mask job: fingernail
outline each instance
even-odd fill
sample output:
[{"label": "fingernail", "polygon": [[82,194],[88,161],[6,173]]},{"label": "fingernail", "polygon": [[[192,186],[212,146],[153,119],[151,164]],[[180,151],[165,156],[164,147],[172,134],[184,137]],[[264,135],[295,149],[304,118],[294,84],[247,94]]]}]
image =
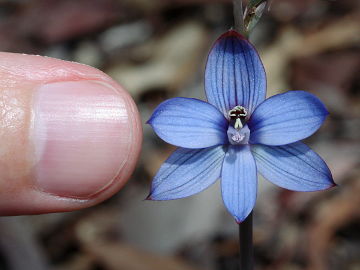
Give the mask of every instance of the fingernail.
[{"label": "fingernail", "polygon": [[45,192],[65,197],[87,198],[99,192],[109,186],[125,164],[129,153],[130,137],[130,130],[125,98],[108,84],[95,81],[75,81],[73,82],[58,82],[44,85],[39,88],[34,96],[33,139],[37,163],[35,168],[37,187]]}]

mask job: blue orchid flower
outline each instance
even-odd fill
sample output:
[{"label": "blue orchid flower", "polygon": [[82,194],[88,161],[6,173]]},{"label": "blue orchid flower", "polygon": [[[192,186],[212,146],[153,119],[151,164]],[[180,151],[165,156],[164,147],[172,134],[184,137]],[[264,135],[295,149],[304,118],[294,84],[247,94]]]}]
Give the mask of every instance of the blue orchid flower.
[{"label": "blue orchid flower", "polygon": [[257,195],[257,171],[270,181],[279,186],[293,191],[315,191],[327,189],[335,185],[330,170],[321,157],[300,141],[313,134],[322,124],[328,114],[327,110],[320,100],[312,94],[302,91],[291,91],[265,99],[266,91],[266,77],[263,65],[255,49],[247,40],[234,30],[230,30],[221,36],[215,43],[209,54],[205,74],[205,89],[208,102],[191,98],[174,98],[161,103],[156,109],[148,122],[160,138],[169,143],[179,147],[163,164],[154,178],[148,200],[170,200],[182,198],[198,193],[213,184],[217,179],[221,179],[222,198],[226,207],[238,223],[242,222],[250,213],[254,207]]}]

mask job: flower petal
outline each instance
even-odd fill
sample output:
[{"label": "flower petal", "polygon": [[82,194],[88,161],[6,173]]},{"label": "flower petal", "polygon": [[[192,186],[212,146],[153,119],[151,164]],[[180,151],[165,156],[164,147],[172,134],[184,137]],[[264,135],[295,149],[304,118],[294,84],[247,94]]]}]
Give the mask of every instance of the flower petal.
[{"label": "flower petal", "polygon": [[173,98],[161,103],[156,109],[148,122],[153,128],[156,133],[160,138],[169,143],[178,146],[188,148],[203,148],[228,143],[226,131],[227,131],[228,123],[224,116],[213,106],[210,104],[200,100],[189,98]]},{"label": "flower petal", "polygon": [[252,152],[256,161],[258,171],[268,180],[279,186],[290,190],[299,191],[315,191],[327,189],[336,185],[333,181],[331,173],[325,162],[313,151],[307,146],[300,142],[282,146],[276,146],[256,145],[252,146]]},{"label": "flower petal", "polygon": [[242,222],[250,213],[255,205],[257,190],[257,175],[255,161],[250,150],[249,145],[235,146],[231,145],[229,147],[224,160],[221,177],[222,198],[228,210],[234,217],[238,223]]},{"label": "flower petal", "polygon": [[252,144],[257,143],[269,145],[283,145],[295,142],[305,138],[313,134],[322,124],[328,114],[328,112],[320,100],[312,94],[302,91],[291,91],[271,97],[258,106],[252,115],[248,125],[251,131],[250,141]]},{"label": "flower petal", "polygon": [[247,40],[234,30],[230,30],[221,36],[215,43],[209,54],[206,67],[205,76],[205,88],[208,102],[214,105],[226,115],[233,108],[238,105],[245,107],[250,115],[257,105],[261,103],[265,98],[266,92],[266,77],[264,68],[260,59],[255,49]]},{"label": "flower petal", "polygon": [[154,200],[169,200],[183,198],[197,193],[205,189],[215,182],[220,176],[222,163],[225,155],[225,152],[223,146],[202,149],[192,149],[178,148],[163,164],[153,180],[149,199]]}]

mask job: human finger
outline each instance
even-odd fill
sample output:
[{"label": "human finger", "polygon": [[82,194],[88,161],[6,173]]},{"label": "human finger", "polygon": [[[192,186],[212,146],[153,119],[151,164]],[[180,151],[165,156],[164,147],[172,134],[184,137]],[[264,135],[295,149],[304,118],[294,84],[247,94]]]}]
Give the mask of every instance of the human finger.
[{"label": "human finger", "polygon": [[125,183],[132,173],[141,148],[142,134],[139,114],[133,100],[124,89],[101,71],[85,65],[46,57],[4,53],[0,53],[0,215],[14,215],[69,211],[91,206],[108,198],[119,190]]}]

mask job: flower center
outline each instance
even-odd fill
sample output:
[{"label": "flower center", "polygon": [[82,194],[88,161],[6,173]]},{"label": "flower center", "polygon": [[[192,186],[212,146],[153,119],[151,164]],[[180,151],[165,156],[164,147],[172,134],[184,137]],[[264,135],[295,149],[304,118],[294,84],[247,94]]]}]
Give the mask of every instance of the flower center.
[{"label": "flower center", "polygon": [[229,141],[230,144],[235,145],[248,144],[249,139],[250,135],[250,131],[248,127],[245,123],[246,118],[248,114],[245,108],[241,106],[237,106],[228,112],[228,115],[230,119],[230,124],[228,128],[227,133]]},{"label": "flower center", "polygon": [[229,143],[233,145],[237,145],[248,144],[250,136],[250,131],[247,125],[246,125],[242,128],[240,130],[236,129],[230,125],[229,126],[227,132]]},{"label": "flower center", "polygon": [[240,130],[243,126],[243,122],[244,122],[247,115],[247,112],[245,108],[241,106],[236,106],[228,112],[228,115],[231,121],[234,122],[234,128],[238,130]]}]

